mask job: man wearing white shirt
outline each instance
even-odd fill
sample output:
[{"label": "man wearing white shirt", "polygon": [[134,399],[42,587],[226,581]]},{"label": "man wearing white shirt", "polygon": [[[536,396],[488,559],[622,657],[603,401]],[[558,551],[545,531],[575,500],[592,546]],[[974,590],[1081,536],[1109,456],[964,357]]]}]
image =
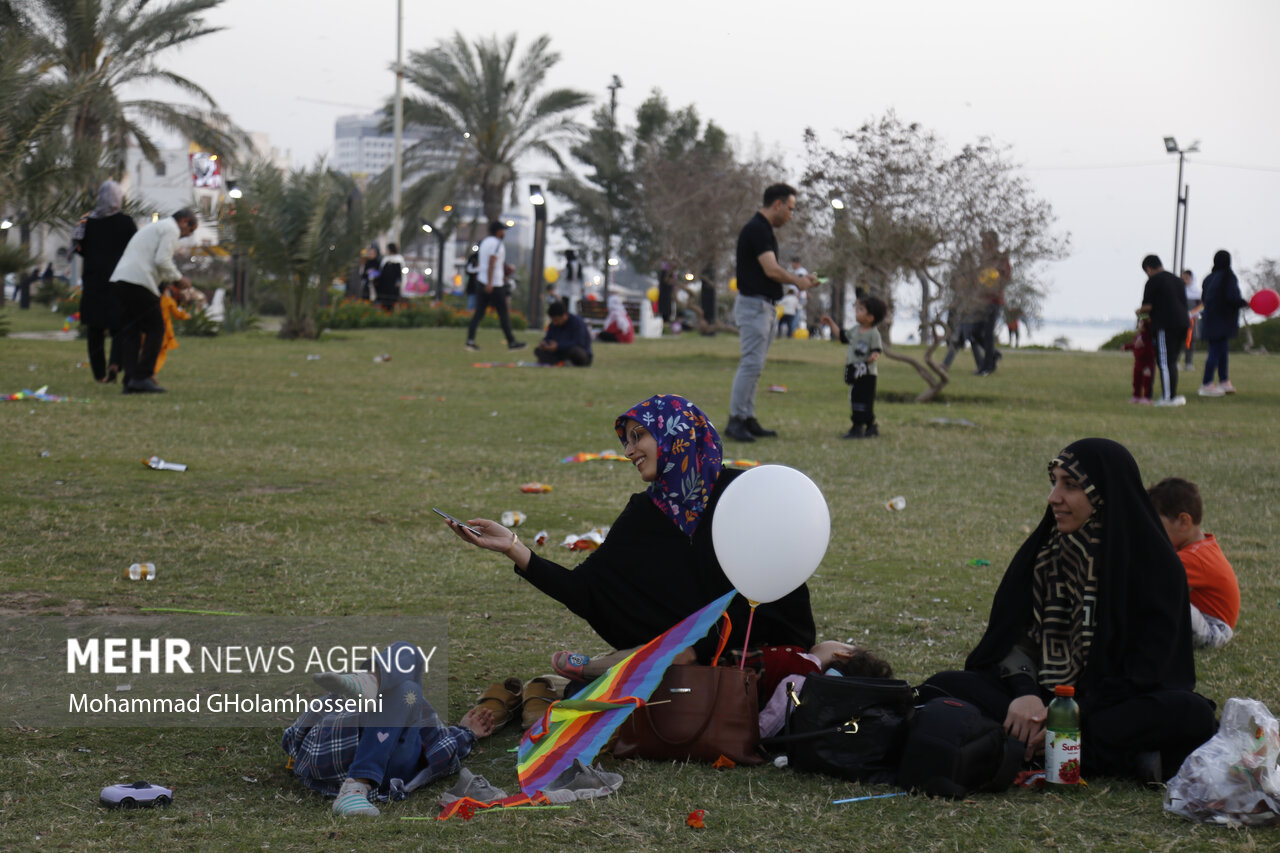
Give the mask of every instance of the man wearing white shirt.
[{"label": "man wearing white shirt", "polygon": [[479,266],[478,276],[479,284],[475,311],[469,325],[465,347],[469,351],[479,351],[474,339],[477,329],[489,306],[496,308],[502,330],[510,350],[522,349],[528,344],[516,340],[511,328],[508,309],[508,288],[504,285],[505,253],[503,241],[507,227],[503,221],[491,221],[489,225],[489,235],[480,243],[478,260]]},{"label": "man wearing white shirt", "polygon": [[125,394],[165,392],[154,380],[155,364],[164,335],[164,324],[160,304],[160,286],[168,282],[178,282],[182,288],[190,288],[190,281],[182,276],[172,259],[179,240],[188,236],[196,230],[199,220],[193,211],[183,208],[168,218],[156,221],[137,232],[130,240],[110,279],[122,310],[123,322],[120,331]]}]

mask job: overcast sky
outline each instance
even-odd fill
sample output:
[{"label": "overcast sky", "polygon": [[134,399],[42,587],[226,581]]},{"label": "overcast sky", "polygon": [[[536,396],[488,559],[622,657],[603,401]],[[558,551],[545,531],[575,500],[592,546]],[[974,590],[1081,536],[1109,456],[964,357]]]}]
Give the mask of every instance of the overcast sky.
[{"label": "overcast sky", "polygon": [[[803,129],[810,125],[826,140],[890,109],[937,132],[953,150],[983,134],[1008,145],[1072,238],[1071,258],[1045,269],[1052,286],[1047,317],[1127,316],[1140,300],[1142,255],[1155,251],[1171,268],[1178,158],[1165,154],[1161,138],[1172,134],[1184,148],[1199,139],[1201,153],[1188,156],[1183,180],[1191,187],[1186,262],[1200,277],[1218,248],[1231,250],[1237,271],[1280,253],[1280,7],[1276,0],[1011,2],[991,0],[897,2],[652,0],[627,4],[550,0],[534,3],[450,3],[404,0],[405,52],[426,48],[457,30],[470,37],[516,32],[523,43],[546,32],[562,55],[549,83],[591,91],[604,103],[612,74],[620,76],[619,117],[629,120],[653,87],[662,89],[674,107],[692,103],[747,147],[757,140],[787,157],[789,181],[800,178]],[[226,0],[207,20],[227,29],[161,61],[162,66],[198,80],[243,128],[264,132],[300,166],[332,150],[335,117],[375,110],[394,89],[396,0]]]}]

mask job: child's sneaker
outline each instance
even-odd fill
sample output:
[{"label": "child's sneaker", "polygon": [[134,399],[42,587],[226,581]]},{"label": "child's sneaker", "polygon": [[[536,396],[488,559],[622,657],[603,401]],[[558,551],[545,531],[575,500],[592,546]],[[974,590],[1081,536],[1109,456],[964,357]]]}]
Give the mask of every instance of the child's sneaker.
[{"label": "child's sneaker", "polygon": [[1220,397],[1224,396],[1226,392],[1216,383],[1210,383],[1201,386],[1198,392],[1199,396],[1206,397]]},{"label": "child's sneaker", "polygon": [[1236,390],[1233,385],[1229,380],[1225,380],[1218,385],[1224,394],[1235,394]]},{"label": "child's sneaker", "polygon": [[347,779],[343,782],[332,808],[334,814],[344,817],[359,816],[376,817],[380,815],[380,810],[369,801],[368,796],[371,787],[367,784],[353,779]]}]

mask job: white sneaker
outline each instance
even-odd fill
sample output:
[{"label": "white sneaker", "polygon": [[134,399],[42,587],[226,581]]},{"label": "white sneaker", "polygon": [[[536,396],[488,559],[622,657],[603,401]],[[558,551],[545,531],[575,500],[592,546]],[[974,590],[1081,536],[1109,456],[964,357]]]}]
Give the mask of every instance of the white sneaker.
[{"label": "white sneaker", "polygon": [[1198,392],[1199,396],[1206,397],[1221,397],[1225,395],[1225,391],[1219,387],[1216,383],[1212,383],[1201,386]]},{"label": "white sneaker", "polygon": [[1164,399],[1164,398],[1156,400],[1153,405],[1159,407],[1171,407],[1186,406],[1186,397],[1179,395],[1169,399]]},{"label": "white sneaker", "polygon": [[1236,393],[1236,390],[1230,381],[1226,380],[1218,385],[1224,394],[1232,394]]}]

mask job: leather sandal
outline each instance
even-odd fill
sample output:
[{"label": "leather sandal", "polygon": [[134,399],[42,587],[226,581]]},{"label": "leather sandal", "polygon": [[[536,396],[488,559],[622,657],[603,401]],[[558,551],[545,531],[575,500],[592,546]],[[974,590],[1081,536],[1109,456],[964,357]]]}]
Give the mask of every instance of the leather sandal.
[{"label": "leather sandal", "polygon": [[563,691],[568,679],[558,675],[544,675],[531,680],[524,687],[524,703],[522,711],[522,728],[527,730],[537,723],[545,714],[548,707],[563,696]]},{"label": "leather sandal", "polygon": [[553,654],[551,658],[551,664],[556,674],[571,681],[580,682],[587,682],[593,679],[584,673],[583,669],[591,660],[588,655],[566,651],[560,651]]},{"label": "leather sandal", "polygon": [[493,714],[495,731],[510,722],[523,702],[523,684],[519,678],[511,677],[501,682],[493,682],[479,697],[476,707],[488,708]]}]

